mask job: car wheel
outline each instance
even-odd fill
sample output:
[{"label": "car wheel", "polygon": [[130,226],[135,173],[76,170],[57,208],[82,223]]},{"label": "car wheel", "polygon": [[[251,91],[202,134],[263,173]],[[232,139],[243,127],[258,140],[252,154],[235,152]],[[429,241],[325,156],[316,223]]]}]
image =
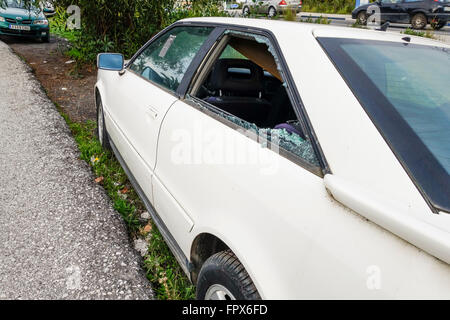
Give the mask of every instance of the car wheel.
[{"label": "car wheel", "polygon": [[362,25],[366,25],[367,23],[367,19],[366,12],[364,11],[362,11],[358,13],[357,18],[357,20],[356,18],[358,24]]},{"label": "car wheel", "polygon": [[273,17],[276,16],[276,12],[277,13],[275,8],[274,7],[270,7],[268,11],[268,15],[269,17]]},{"label": "car wheel", "polygon": [[446,24],[446,22],[438,21],[432,21],[430,24],[433,29],[435,30],[439,30],[443,28]]},{"label": "car wheel", "polygon": [[245,269],[236,256],[229,250],[218,253],[210,257],[203,265],[199,274],[197,284],[197,300],[260,300],[261,298],[253,282]]},{"label": "car wheel", "polygon": [[422,13],[418,13],[414,15],[411,20],[411,24],[413,29],[423,29],[425,28],[427,24],[427,20],[426,16]]},{"label": "car wheel", "polygon": [[249,6],[248,8],[247,6],[243,8],[243,16],[249,16],[250,12]]},{"label": "car wheel", "polygon": [[103,148],[107,150],[111,150],[108,135],[105,124],[103,106],[101,101],[100,98],[97,107],[97,135],[100,142]]}]

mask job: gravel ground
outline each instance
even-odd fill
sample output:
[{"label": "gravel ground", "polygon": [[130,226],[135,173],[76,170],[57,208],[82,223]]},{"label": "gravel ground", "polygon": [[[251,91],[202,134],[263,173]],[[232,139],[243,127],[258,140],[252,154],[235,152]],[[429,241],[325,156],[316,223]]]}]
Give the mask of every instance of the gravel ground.
[{"label": "gravel ground", "polygon": [[94,177],[88,165],[79,159],[79,152],[65,122],[43,92],[29,69],[4,43],[0,42],[0,143],[0,230],[0,299],[153,299],[153,293],[140,265],[141,261],[130,242],[125,225],[118,213],[114,210],[104,190],[94,182]]}]

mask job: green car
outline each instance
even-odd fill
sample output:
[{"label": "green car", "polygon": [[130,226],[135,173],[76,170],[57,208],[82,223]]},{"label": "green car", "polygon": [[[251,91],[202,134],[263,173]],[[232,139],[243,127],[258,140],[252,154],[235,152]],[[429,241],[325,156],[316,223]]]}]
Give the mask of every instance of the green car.
[{"label": "green car", "polygon": [[44,14],[44,11],[39,8],[27,4],[22,0],[0,0],[0,35],[5,35],[36,38],[40,39],[44,42],[49,42],[50,38],[49,27],[49,23]]}]

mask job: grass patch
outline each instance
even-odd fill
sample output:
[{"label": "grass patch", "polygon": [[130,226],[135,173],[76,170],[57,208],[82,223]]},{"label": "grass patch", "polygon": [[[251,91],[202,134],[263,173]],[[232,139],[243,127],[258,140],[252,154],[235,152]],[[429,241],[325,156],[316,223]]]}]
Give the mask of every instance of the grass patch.
[{"label": "grass patch", "polygon": [[330,24],[331,22],[331,20],[326,17],[320,16],[317,18],[313,19],[311,15],[310,15],[305,19],[300,19],[300,22],[310,23],[321,24]]},{"label": "grass patch", "polygon": [[407,28],[406,30],[402,32],[404,34],[416,36],[428,38],[432,39],[436,39],[433,32],[428,30],[424,31],[417,31],[410,28]]},{"label": "grass patch", "polygon": [[368,27],[359,23],[358,21],[357,21],[350,26],[353,28],[369,29],[368,28]]},{"label": "grass patch", "polygon": [[103,149],[95,134],[97,125],[94,121],[88,121],[84,123],[73,122],[57,105],[58,109],[68,125],[80,150],[80,158],[88,163],[97,177],[96,182],[102,184],[113,203],[114,208],[120,213],[126,224],[132,238],[138,237],[147,239],[149,243],[147,254],[144,258],[144,265],[147,277],[152,284],[156,298],[162,300],[187,300],[195,298],[195,288],[187,278],[156,227],[152,222],[148,224],[140,222],[140,215],[145,209],[144,205],[132,187],[124,171],[115,157],[112,153]]}]

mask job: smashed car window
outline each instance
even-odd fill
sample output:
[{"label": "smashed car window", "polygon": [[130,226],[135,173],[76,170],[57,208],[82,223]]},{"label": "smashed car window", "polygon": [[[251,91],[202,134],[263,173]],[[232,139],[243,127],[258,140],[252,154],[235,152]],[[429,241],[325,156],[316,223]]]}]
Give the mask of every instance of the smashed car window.
[{"label": "smashed car window", "polygon": [[210,27],[175,27],[152,43],[140,54],[130,66],[130,69],[147,79],[160,85],[172,91],[176,91],[188,68],[197,53],[213,29]]},{"label": "smashed car window", "polygon": [[199,83],[192,95],[197,100],[206,102],[209,109],[222,118],[248,131],[253,132],[258,136],[258,140],[265,141],[275,144],[280,148],[300,158],[315,167],[319,167],[319,162],[308,136],[297,117],[290,99],[276,52],[269,39],[264,36],[235,31],[226,31],[221,49],[211,55],[214,60],[207,64],[209,69],[200,76]]}]

